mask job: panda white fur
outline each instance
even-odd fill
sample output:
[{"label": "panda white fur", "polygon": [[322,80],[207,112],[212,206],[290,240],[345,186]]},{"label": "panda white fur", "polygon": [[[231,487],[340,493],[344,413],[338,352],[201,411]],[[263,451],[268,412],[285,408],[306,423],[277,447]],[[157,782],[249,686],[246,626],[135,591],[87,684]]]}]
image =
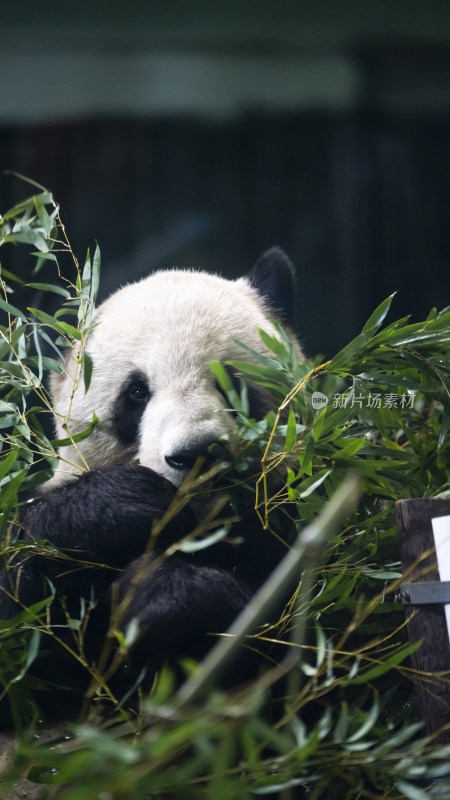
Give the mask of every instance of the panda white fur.
[{"label": "panda white fur", "polygon": [[[176,662],[183,655],[201,658],[214,640],[208,634],[224,632],[263,580],[267,577],[284,551],[278,540],[260,527],[256,515],[237,525],[241,545],[223,542],[190,555],[178,552],[168,558],[161,558],[168,545],[189,533],[196,524],[195,514],[189,507],[176,517],[156,540],[151,557],[142,562],[154,518],[162,515],[172,500],[176,490],[200,454],[206,454],[209,445],[233,430],[234,420],[210,370],[210,361],[244,360],[248,357],[234,340],[239,340],[258,352],[267,353],[256,328],[276,333],[271,321],[276,316],[288,330],[293,310],[294,282],[292,265],[282,251],[275,247],[262,256],[248,276],[231,282],[218,276],[194,271],[163,271],[122,288],[100,305],[86,346],[94,364],[90,389],[85,393],[83,380],[75,381],[76,357],[69,355],[64,374],[52,376],[52,385],[58,436],[84,431],[95,414],[99,421],[94,433],[75,447],[63,448],[60,466],[44,492],[30,504],[22,520],[23,535],[49,540],[60,550],[84,563],[66,570],[60,561],[35,556],[2,572],[0,586],[14,591],[19,602],[29,604],[49,594],[43,575],[49,578],[72,616],[79,616],[80,598],[95,592],[96,602],[84,644],[90,661],[94,662],[110,620],[111,585],[116,584],[116,596],[123,598],[134,583],[132,598],[121,625],[125,629],[132,618],[138,620],[141,632],[126,676],[113,675],[120,690],[146,668],[149,682],[164,661]],[[255,386],[248,390],[255,417],[264,415],[268,398]],[[0,616],[7,617],[18,608],[4,592],[0,592]],[[230,682],[247,677],[253,668],[242,657],[237,675],[228,676]],[[60,617],[58,598],[53,603],[55,623]],[[301,359],[301,349],[292,334],[293,345]],[[14,574],[20,565],[20,581]]]}]

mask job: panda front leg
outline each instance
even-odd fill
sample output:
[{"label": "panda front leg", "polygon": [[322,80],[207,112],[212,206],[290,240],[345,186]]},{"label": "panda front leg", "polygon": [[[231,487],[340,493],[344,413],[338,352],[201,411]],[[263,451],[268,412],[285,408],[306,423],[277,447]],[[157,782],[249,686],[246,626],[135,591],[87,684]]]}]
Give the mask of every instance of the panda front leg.
[{"label": "panda front leg", "polygon": [[[233,621],[249,601],[253,591],[246,581],[228,571],[212,566],[197,563],[195,557],[177,553],[162,561],[156,557],[136,559],[123,573],[118,582],[118,594],[124,610],[120,624],[124,632],[133,619],[138,623],[139,635],[128,662],[128,679],[135,678],[144,664],[148,669],[148,678],[152,679],[156,671],[167,661],[177,669],[179,659],[185,656],[200,661],[217,640],[217,635],[226,632]],[[227,673],[224,685],[231,686],[250,678],[255,672],[256,656],[250,649],[243,649],[236,667]]]},{"label": "panda front leg", "polygon": [[[8,567],[0,573],[0,618],[8,618],[17,612],[18,608],[12,597],[22,605],[30,605],[49,594],[41,576],[49,578],[53,583],[58,594],[73,597],[89,596],[92,587],[103,589],[113,581],[117,570],[123,568],[146,549],[155,517],[161,517],[172,501],[176,492],[171,483],[151,470],[137,465],[112,465],[88,472],[78,478],[46,493],[26,506],[20,522],[20,540],[47,540],[65,554],[65,562],[55,555],[17,555]],[[185,535],[194,524],[187,509],[169,524],[166,535],[174,540]]]}]

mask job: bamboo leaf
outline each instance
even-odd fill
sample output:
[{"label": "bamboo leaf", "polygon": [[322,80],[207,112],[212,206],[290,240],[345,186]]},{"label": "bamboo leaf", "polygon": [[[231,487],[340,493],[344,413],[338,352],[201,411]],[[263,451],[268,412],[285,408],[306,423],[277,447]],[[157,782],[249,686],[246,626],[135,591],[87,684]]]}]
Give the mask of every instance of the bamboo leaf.
[{"label": "bamboo leaf", "polygon": [[86,350],[83,355],[83,371],[84,385],[85,393],[87,393],[91,382],[93,366],[93,362],[91,356]]},{"label": "bamboo leaf", "polygon": [[375,696],[374,702],[372,707],[364,716],[363,722],[357,731],[347,738],[346,743],[353,743],[363,738],[373,728],[377,721],[380,711],[379,703],[377,697]]},{"label": "bamboo leaf", "polygon": [[101,268],[101,256],[100,249],[98,245],[96,246],[93,258],[92,267],[91,298],[92,303],[95,303],[97,296],[99,287]]},{"label": "bamboo leaf", "polygon": [[347,371],[353,358],[361,352],[366,346],[369,340],[369,335],[366,333],[361,333],[337,354],[331,361],[327,369],[329,372],[333,372],[342,370]]},{"label": "bamboo leaf", "polygon": [[0,482],[2,482],[7,474],[8,474],[13,466],[17,460],[19,455],[18,451],[11,451],[7,456],[0,461]]},{"label": "bamboo leaf", "polygon": [[193,553],[207,548],[224,539],[229,533],[229,528],[225,527],[221,527],[220,529],[211,534],[200,539],[196,539],[189,541],[182,542],[179,546],[179,548],[182,552],[189,553]]},{"label": "bamboo leaf", "polygon": [[49,237],[54,225],[53,221],[46,210],[44,205],[37,196],[34,196],[34,200],[36,211],[40,221],[45,234],[47,238]]},{"label": "bamboo leaf", "polygon": [[268,349],[274,353],[278,358],[283,358],[286,354],[286,350],[284,344],[278,339],[274,336],[270,335],[262,329],[258,328],[257,330],[260,337],[262,341]]},{"label": "bamboo leaf", "polygon": [[325,470],[325,471],[315,474],[314,478],[310,478],[305,480],[298,488],[298,495],[299,499],[304,499],[308,497],[320,487],[331,473],[333,471],[330,469]]},{"label": "bamboo leaf", "polygon": [[94,413],[93,419],[87,428],[81,432],[70,436],[66,438],[60,439],[50,440],[51,447],[62,447],[69,446],[82,441],[89,437],[93,432],[98,423],[98,419]]},{"label": "bamboo leaf", "polygon": [[428,791],[420,789],[415,785],[403,780],[399,780],[396,785],[397,789],[409,800],[429,800],[430,795]]},{"label": "bamboo leaf", "polygon": [[79,330],[73,326],[47,314],[39,309],[33,308],[27,309],[41,322],[52,328],[64,336],[68,336],[79,341],[81,340],[81,334]]},{"label": "bamboo leaf", "polygon": [[62,296],[66,298],[70,298],[70,292],[66,289],[62,287],[50,284],[44,283],[38,283],[34,282],[25,284],[27,287],[36,289],[42,291],[47,291],[55,293]]},{"label": "bamboo leaf", "polygon": [[388,671],[402,663],[411,653],[416,651],[421,646],[421,642],[419,641],[402,648],[378,664],[370,668],[359,673],[356,677],[351,680],[352,684],[366,683],[380,677]]},{"label": "bamboo leaf", "polygon": [[378,306],[373,313],[365,325],[362,330],[363,333],[372,336],[374,332],[378,329],[384,320],[390,308],[393,299],[396,293],[393,293]]},{"label": "bamboo leaf", "polygon": [[8,313],[20,319],[27,324],[27,319],[25,315],[17,308],[13,305],[7,302],[0,298],[0,307]]},{"label": "bamboo leaf", "polygon": [[228,393],[232,392],[234,388],[230,375],[220,362],[216,361],[210,361],[210,368],[214,376],[223,390]]},{"label": "bamboo leaf", "polygon": [[288,453],[292,451],[296,443],[297,432],[296,419],[292,407],[290,407],[288,420],[286,428],[285,443],[285,449]]}]

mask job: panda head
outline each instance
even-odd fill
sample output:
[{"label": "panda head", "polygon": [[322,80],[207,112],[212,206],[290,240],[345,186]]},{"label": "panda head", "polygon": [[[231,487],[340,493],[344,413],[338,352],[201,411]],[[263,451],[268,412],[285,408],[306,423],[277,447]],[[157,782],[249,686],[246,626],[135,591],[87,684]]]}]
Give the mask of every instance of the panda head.
[{"label": "panda head", "polygon": [[[246,360],[250,358],[234,340],[239,340],[258,352],[268,354],[258,334],[257,327],[276,335],[271,319],[278,318],[288,331],[293,312],[294,280],[292,264],[281,250],[274,248],[262,256],[247,276],[233,281],[199,271],[159,271],[138,282],[124,286],[99,306],[86,348],[94,363],[90,388],[85,392],[75,354],[68,353],[64,374],[53,374],[51,382],[58,438],[86,430],[95,414],[99,421],[93,433],[78,445],[62,448],[60,465],[51,483],[56,484],[80,470],[115,463],[127,463],[134,459],[179,485],[199,455],[207,451],[208,446],[231,431],[234,425],[233,415],[223,410],[228,406],[210,371],[210,361]],[[258,409],[262,392],[256,386],[250,394],[256,417],[267,409]],[[291,336],[300,360],[302,350]]]}]

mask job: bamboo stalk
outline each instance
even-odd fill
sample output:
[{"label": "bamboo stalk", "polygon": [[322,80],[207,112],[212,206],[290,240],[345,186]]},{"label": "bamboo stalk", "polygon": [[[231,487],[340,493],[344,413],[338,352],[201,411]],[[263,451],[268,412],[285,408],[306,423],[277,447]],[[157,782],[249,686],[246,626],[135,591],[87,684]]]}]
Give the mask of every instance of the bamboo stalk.
[{"label": "bamboo stalk", "polygon": [[319,517],[302,532],[293,546],[252,599],[239,615],[229,629],[226,636],[220,640],[182,686],[176,695],[174,704],[177,709],[183,708],[197,701],[211,685],[215,683],[234,658],[238,655],[243,639],[261,622],[270,614],[289,589],[298,581],[302,570],[318,558],[329,538],[343,520],[356,505],[360,492],[360,480],[358,475],[350,475],[336,492]]}]

